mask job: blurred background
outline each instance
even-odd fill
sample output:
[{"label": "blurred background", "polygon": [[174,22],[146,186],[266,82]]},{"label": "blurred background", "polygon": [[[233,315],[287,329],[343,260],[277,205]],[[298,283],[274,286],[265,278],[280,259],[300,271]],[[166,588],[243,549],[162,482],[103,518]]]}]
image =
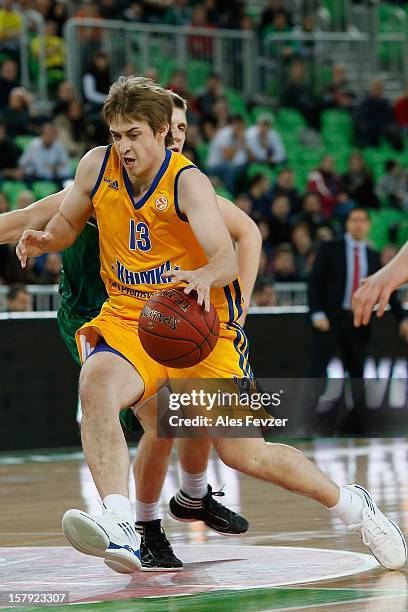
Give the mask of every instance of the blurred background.
[{"label": "blurred background", "polygon": [[[147,75],[188,100],[188,128],[184,154],[208,174],[217,193],[233,200],[259,226],[263,242],[259,272],[246,329],[252,345],[251,358],[257,376],[357,376],[407,379],[408,288],[398,290],[398,304],[374,328],[359,353],[359,338],[347,348],[346,358],[340,340],[328,350],[315,335],[324,332],[317,321],[332,289],[329,281],[338,271],[335,257],[322,275],[322,264],[330,248],[355,230],[347,226],[351,211],[366,210],[358,239],[375,251],[383,266],[408,238],[408,2],[369,0],[202,0],[107,0],[81,2],[61,0],[0,0],[0,214],[23,207],[65,186],[73,178],[78,160],[90,148],[110,142],[100,113],[110,83],[122,74]],[[34,260],[22,271],[14,254],[15,245],[0,245],[0,413],[8,414],[11,433],[25,420],[27,401],[43,412],[44,444],[79,443],[73,424],[56,435],[56,403],[71,417],[76,407],[76,368],[57,333],[55,314],[59,304],[60,253],[52,253]],[[358,351],[358,365],[353,369],[348,358]],[[3,448],[20,444],[13,433]],[[344,286],[337,297],[332,293],[333,300],[343,301]],[[354,336],[349,326],[346,338]]]}]

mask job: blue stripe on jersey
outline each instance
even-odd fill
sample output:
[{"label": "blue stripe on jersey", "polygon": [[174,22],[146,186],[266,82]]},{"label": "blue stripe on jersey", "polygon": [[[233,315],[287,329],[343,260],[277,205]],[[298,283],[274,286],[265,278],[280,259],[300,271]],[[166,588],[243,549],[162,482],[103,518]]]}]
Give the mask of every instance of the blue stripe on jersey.
[{"label": "blue stripe on jersey", "polygon": [[235,290],[236,299],[235,300],[235,305],[237,309],[238,313],[237,319],[238,318],[242,315],[243,311],[242,306],[242,300],[241,291],[238,279],[237,279],[233,281],[233,286]]},{"label": "blue stripe on jersey", "polygon": [[106,147],[106,149],[105,154],[96,183],[92,190],[90,196],[91,201],[98,189],[102,180],[106,167],[109,157],[112,146],[112,144],[111,144]]},{"label": "blue stripe on jersey", "polygon": [[176,212],[178,216],[182,221],[187,222],[188,222],[188,220],[187,216],[183,213],[181,211],[179,207],[178,198],[178,184],[179,178],[182,173],[183,172],[188,169],[194,168],[198,169],[197,168],[193,163],[182,168],[177,172],[174,183],[174,204]]},{"label": "blue stripe on jersey", "polygon": [[232,323],[234,321],[235,317],[234,312],[233,301],[229,285],[225,286],[224,287],[224,292],[227,300],[229,313],[229,319],[228,323]]},{"label": "blue stripe on jersey", "polygon": [[[249,349],[247,337],[240,326],[233,321],[230,326],[227,326],[231,329],[236,332],[236,337],[233,344],[240,357],[239,360],[239,365],[245,377],[253,379],[253,374],[248,359]],[[240,342],[242,344],[239,346]]]}]

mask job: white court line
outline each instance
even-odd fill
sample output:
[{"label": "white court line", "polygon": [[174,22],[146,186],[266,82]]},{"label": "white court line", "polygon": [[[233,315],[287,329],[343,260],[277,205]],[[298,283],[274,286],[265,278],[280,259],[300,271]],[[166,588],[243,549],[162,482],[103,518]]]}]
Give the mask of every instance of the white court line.
[{"label": "white court line", "polygon": [[6,566],[18,564],[25,563],[41,559],[45,558],[43,554],[42,556],[33,557],[19,560],[12,561],[0,562],[0,568]]}]

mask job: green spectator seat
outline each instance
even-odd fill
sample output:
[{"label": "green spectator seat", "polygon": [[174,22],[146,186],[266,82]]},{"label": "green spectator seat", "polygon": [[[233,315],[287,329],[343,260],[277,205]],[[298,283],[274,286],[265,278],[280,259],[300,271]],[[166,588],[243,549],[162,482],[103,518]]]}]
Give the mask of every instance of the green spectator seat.
[{"label": "green spectator seat", "polygon": [[209,143],[204,141],[197,145],[197,152],[199,163],[203,170],[206,166],[208,156],[209,148]]},{"label": "green spectator seat", "polygon": [[176,60],[172,59],[163,58],[162,60],[151,63],[159,72],[159,81],[162,85],[166,86],[170,82],[172,74],[178,69],[178,64]]},{"label": "green spectator seat", "polygon": [[321,112],[321,117],[322,131],[324,135],[335,135],[350,143],[353,135],[353,126],[350,114],[346,111],[331,109]]},{"label": "green spectator seat", "polygon": [[26,183],[22,181],[5,180],[0,182],[0,191],[4,193],[7,197],[9,201],[11,209],[14,209],[19,193],[24,190],[28,190],[29,188]]},{"label": "green spectator seat", "polygon": [[14,139],[15,144],[20,147],[24,152],[26,148],[27,148],[31,141],[35,138],[33,135],[30,135],[26,134],[28,135],[23,135],[15,136]]},{"label": "green spectator seat", "polygon": [[243,116],[246,124],[251,124],[251,118],[248,112],[247,108],[246,103],[242,95],[238,92],[230,88],[226,88],[225,92],[231,112],[234,114],[239,114]]},{"label": "green spectator seat", "polygon": [[389,237],[390,228],[400,223],[404,218],[404,213],[395,209],[385,208],[378,211],[370,211],[371,227],[369,235],[369,238],[373,243],[377,250],[381,250],[390,242],[390,235]]},{"label": "green spectator seat", "polygon": [[47,196],[57,192],[60,190],[58,186],[55,182],[51,181],[43,180],[39,180],[32,183],[31,188],[37,199],[41,199]]},{"label": "green spectator seat", "polygon": [[189,89],[195,94],[198,90],[204,87],[207,81],[209,73],[211,72],[211,65],[208,61],[199,60],[193,59],[195,60],[189,60],[187,66],[187,81]]},{"label": "green spectator seat", "polygon": [[72,158],[71,161],[71,170],[73,174],[74,176],[77,168],[80,160],[80,158]]},{"label": "green spectator seat", "polygon": [[304,117],[300,112],[295,109],[289,108],[281,108],[278,112],[276,117],[277,129],[280,131],[281,127],[286,131],[297,131],[301,128],[305,127],[306,123]]},{"label": "green spectator seat", "polygon": [[404,220],[400,225],[397,234],[397,246],[400,247],[408,241],[408,220]]},{"label": "green spectator seat", "polygon": [[233,201],[233,196],[225,187],[221,186],[215,186],[214,189],[217,195],[225,198],[229,200]]}]

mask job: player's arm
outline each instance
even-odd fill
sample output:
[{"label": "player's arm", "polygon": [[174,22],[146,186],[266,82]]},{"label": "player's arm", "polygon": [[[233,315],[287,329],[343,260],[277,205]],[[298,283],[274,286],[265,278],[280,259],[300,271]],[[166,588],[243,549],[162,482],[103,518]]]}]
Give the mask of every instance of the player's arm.
[{"label": "player's arm", "polygon": [[205,266],[193,271],[171,271],[165,275],[177,282],[185,281],[187,285],[184,291],[189,294],[193,289],[197,291],[199,305],[204,303],[206,310],[210,310],[210,287],[222,287],[238,277],[238,264],[232,241],[218,207],[215,192],[208,178],[198,170],[190,169],[181,173],[178,185],[178,199],[180,211],[186,215],[193,232],[206,254],[208,262]]},{"label": "player's arm", "polygon": [[16,210],[0,215],[0,244],[17,241],[26,229],[40,230],[45,228],[47,224],[57,212],[64,198],[70,187],[68,187],[58,193],[52,194],[32,204],[21,210]]},{"label": "player's arm", "polygon": [[354,325],[358,328],[361,324],[366,325],[370,322],[371,315],[376,304],[378,303],[377,317],[383,316],[386,307],[394,290],[408,281],[408,241],[393,259],[385,266],[363,281],[362,285],[354,294],[352,300],[352,308],[354,312]]},{"label": "player's arm", "polygon": [[236,244],[239,273],[243,300],[243,309],[245,314],[248,310],[251,296],[258,272],[259,267],[260,255],[262,247],[262,237],[257,225],[249,216],[230,201],[218,195],[217,200],[222,217],[232,238]]},{"label": "player's arm", "polygon": [[26,230],[20,239],[16,251],[22,266],[25,267],[27,258],[31,256],[35,257],[45,252],[60,251],[70,246],[82,230],[93,209],[90,197],[91,192],[96,182],[105,149],[101,147],[89,152],[83,157],[78,166],[74,182],[64,198],[62,205],[47,225],[44,231]]}]

